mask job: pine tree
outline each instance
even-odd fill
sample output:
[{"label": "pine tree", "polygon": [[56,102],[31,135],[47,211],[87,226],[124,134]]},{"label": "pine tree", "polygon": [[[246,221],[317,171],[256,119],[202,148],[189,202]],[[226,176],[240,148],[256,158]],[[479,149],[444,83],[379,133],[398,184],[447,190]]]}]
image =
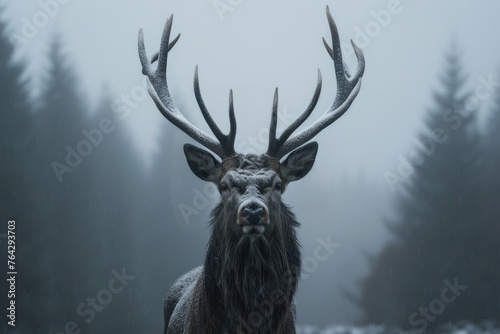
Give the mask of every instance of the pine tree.
[{"label": "pine tree", "polygon": [[72,172],[58,175],[53,166],[56,162],[67,167],[66,157],[68,153],[67,146],[78,151],[78,144],[84,137],[81,130],[89,129],[87,108],[79,91],[75,73],[64,55],[60,38],[54,38],[50,46],[48,71],[44,79],[37,115],[38,130],[34,156],[35,178],[31,184],[32,191],[37,200],[32,206],[33,217],[30,223],[30,233],[36,237],[30,247],[30,255],[25,264],[37,278],[23,286],[21,315],[25,320],[20,328],[23,332],[59,332],[75,317],[75,309],[82,299],[91,296],[87,277],[81,274],[91,272],[86,260],[91,254],[88,241],[92,233],[92,224],[95,220],[92,211],[88,180],[88,157],[79,156],[84,160],[71,166]]},{"label": "pine tree", "polygon": [[494,104],[492,110],[488,116],[486,129],[483,142],[484,153],[486,168],[485,179],[485,189],[488,199],[486,202],[486,210],[498,218],[500,217],[500,168],[500,90],[496,89],[494,97]]},{"label": "pine tree", "polygon": [[[404,327],[415,327],[419,329],[435,328],[439,325],[461,320],[476,321],[498,317],[498,295],[493,288],[500,279],[489,274],[497,261],[491,252],[492,240],[487,237],[481,207],[482,198],[480,177],[482,172],[480,140],[477,124],[476,110],[471,103],[471,95],[464,91],[465,78],[461,71],[460,58],[454,47],[446,59],[446,68],[441,78],[442,91],[434,92],[434,106],[428,112],[425,122],[426,127],[419,136],[420,143],[409,158],[415,165],[409,169],[413,171],[403,193],[396,200],[396,218],[388,223],[394,238],[371,263],[371,272],[361,283],[362,292],[359,300],[366,322],[387,323]],[[457,285],[454,295],[448,285]],[[415,151],[421,152],[417,158]]]},{"label": "pine tree", "polygon": [[[494,104],[487,120],[487,126],[483,140],[483,155],[485,163],[485,171],[482,175],[483,187],[483,204],[484,220],[483,236],[487,241],[483,246],[494,262],[500,263],[500,245],[498,241],[500,238],[500,90],[497,89],[494,94]],[[489,271],[485,276],[489,279],[485,282],[485,288],[483,294],[487,294],[494,298],[496,296],[497,303],[490,303],[488,313],[497,314],[497,319],[500,312],[500,266],[496,265],[488,265]]]},{"label": "pine tree", "polygon": [[[1,103],[0,122],[0,162],[2,167],[0,195],[0,211],[3,219],[10,217],[13,218],[22,213],[26,199],[26,182],[29,176],[25,169],[27,166],[26,161],[30,143],[30,136],[33,130],[34,123],[28,98],[26,82],[23,78],[23,64],[14,59],[14,49],[8,40],[5,23],[0,20],[0,99]],[[0,8],[1,15],[3,8]]]},{"label": "pine tree", "polygon": [[[145,274],[142,270],[147,259],[143,258],[144,246],[137,242],[142,226],[150,224],[143,214],[144,198],[145,191],[144,184],[143,162],[138,160],[134,151],[130,134],[124,122],[112,112],[110,96],[109,92],[103,92],[103,96],[92,122],[96,129],[107,124],[100,143],[90,158],[91,177],[88,181],[92,186],[92,196],[97,214],[94,230],[96,237],[90,240],[96,256],[92,259],[87,259],[95,268],[91,277],[99,277],[100,284],[105,284],[110,278],[112,269],[120,272],[124,267],[126,273],[135,278],[123,289],[123,293],[112,296],[117,301],[107,305],[105,311],[109,316],[99,316],[90,324],[88,328],[97,328],[109,333],[144,332],[155,332],[151,327],[148,311],[144,311],[144,305],[149,305],[147,297],[141,294],[143,287],[149,283],[142,280]],[[99,291],[97,285],[95,291]]]},{"label": "pine tree", "polygon": [[[42,277],[33,271],[30,264],[33,243],[37,240],[38,236],[31,231],[34,215],[32,208],[37,199],[33,192],[32,184],[35,177],[36,164],[34,143],[36,139],[36,124],[28,96],[28,89],[24,71],[25,64],[14,56],[15,50],[8,40],[6,25],[2,18],[0,22],[0,158],[1,171],[0,176],[0,216],[2,229],[0,241],[1,253],[1,262],[7,265],[7,235],[7,220],[16,220],[16,234],[15,261],[16,266],[13,271],[20,273],[16,279],[17,290],[16,295],[17,323],[16,328],[20,326],[21,319],[25,319],[22,303],[22,296],[28,291],[24,288]],[[2,284],[2,295],[7,296],[7,284]],[[2,308],[6,309],[7,298],[2,298]],[[2,272],[2,281],[6,282],[6,271]],[[4,8],[0,6],[0,16],[2,16]],[[10,319],[5,318],[2,323],[6,323]]]}]

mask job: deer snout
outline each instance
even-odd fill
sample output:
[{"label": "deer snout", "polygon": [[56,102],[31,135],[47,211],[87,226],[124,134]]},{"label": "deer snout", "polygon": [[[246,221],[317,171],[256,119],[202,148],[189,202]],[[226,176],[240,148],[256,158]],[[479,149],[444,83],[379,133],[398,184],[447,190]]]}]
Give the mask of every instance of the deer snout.
[{"label": "deer snout", "polygon": [[238,212],[238,223],[242,228],[244,233],[263,233],[265,229],[265,226],[269,225],[269,216],[267,207],[263,203],[253,202],[245,202],[240,205]]},{"label": "deer snout", "polygon": [[249,225],[256,225],[260,224],[261,220],[263,219],[264,209],[261,207],[253,209],[254,208],[244,208],[243,211],[243,215],[244,219],[248,222]]}]

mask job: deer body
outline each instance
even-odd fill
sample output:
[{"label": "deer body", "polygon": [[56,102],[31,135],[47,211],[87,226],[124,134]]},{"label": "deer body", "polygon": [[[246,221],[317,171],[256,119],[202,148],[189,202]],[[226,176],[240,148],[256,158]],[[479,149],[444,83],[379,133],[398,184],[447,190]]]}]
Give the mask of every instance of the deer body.
[{"label": "deer body", "polygon": [[[258,156],[249,155],[233,157],[225,161],[220,167],[229,169],[220,182],[228,187],[222,191],[221,200],[212,213],[212,231],[205,259],[204,266],[197,268],[179,279],[167,295],[165,309],[166,333],[294,333],[295,320],[292,304],[297,284],[296,276],[300,271],[300,252],[295,230],[298,224],[288,207],[281,201],[282,183],[281,178],[272,168],[276,161]],[[200,151],[190,152],[194,147],[188,147],[186,155],[195,174],[202,175],[208,163],[201,158],[213,158]],[[249,207],[254,210],[262,208],[258,222],[249,222],[252,218],[240,214]],[[311,149],[306,151],[302,150],[302,160],[307,156],[313,160],[317,146],[310,145]],[[299,169],[312,167],[312,163],[290,169],[297,173]],[[241,231],[245,228],[254,227],[255,231]],[[257,228],[265,225],[265,231],[259,232]],[[180,330],[190,328],[186,332]]]},{"label": "deer body", "polygon": [[[308,174],[314,163],[319,144],[310,141],[315,135],[335,121],[347,111],[359,91],[364,68],[363,53],[352,43],[358,60],[358,68],[352,76],[343,62],[337,28],[327,6],[327,15],[332,37],[332,48],[323,40],[328,53],[334,61],[338,89],[332,106],[313,124],[297,134],[292,135],[310,115],[315,107],[321,91],[321,76],[318,71],[318,81],[313,98],[309,105],[280,136],[276,136],[278,102],[278,91],[275,92],[269,135],[269,144],[267,152],[261,155],[236,153],[234,149],[236,129],[232,90],[229,103],[230,132],[225,136],[212,118],[201,97],[197,68],[195,72],[194,87],[197,102],[206,121],[216,138],[202,131],[186,120],[171,98],[166,80],[167,56],[179,37],[170,42],[172,17],[168,20],[164,30],[160,51],[150,59],[146,55],[141,29],[139,36],[139,54],[144,73],[149,79],[149,92],[160,112],[171,122],[220,158],[215,158],[210,152],[189,144],[184,144],[184,152],[191,171],[202,180],[214,183],[219,189],[220,201],[212,212],[211,235],[203,266],[194,269],[177,280],[167,295],[164,306],[165,316],[165,334],[295,334],[295,313],[294,298],[301,266],[300,249],[295,230],[299,225],[289,207],[282,202],[282,195],[289,183],[299,180]],[[151,65],[158,61],[156,70]]]}]

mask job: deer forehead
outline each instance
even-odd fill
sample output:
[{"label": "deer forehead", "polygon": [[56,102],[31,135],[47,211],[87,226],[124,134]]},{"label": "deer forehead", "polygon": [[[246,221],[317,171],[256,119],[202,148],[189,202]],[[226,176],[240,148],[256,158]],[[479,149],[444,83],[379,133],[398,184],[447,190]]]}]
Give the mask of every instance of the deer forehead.
[{"label": "deer forehead", "polygon": [[265,155],[245,154],[247,155],[239,154],[223,161],[222,168],[222,179],[226,177],[229,181],[243,185],[253,183],[267,183],[272,182],[275,177],[279,175],[279,171],[280,165],[277,159]]},{"label": "deer forehead", "polygon": [[254,154],[238,154],[230,158],[225,159],[222,163],[222,176],[227,174],[247,176],[248,177],[253,175],[256,176],[271,175],[268,173],[274,172],[275,174],[279,172],[280,164],[278,160],[265,154],[258,155]]},{"label": "deer forehead", "polygon": [[251,154],[238,154],[223,161],[223,169],[227,171],[235,168],[243,170],[260,170],[271,169],[277,171],[279,170],[279,161],[275,158],[271,157],[266,154],[259,155]]},{"label": "deer forehead", "polygon": [[273,182],[278,175],[274,170],[264,169],[243,169],[238,168],[227,171],[225,178],[232,184],[239,186],[247,186],[252,185],[265,186]]}]

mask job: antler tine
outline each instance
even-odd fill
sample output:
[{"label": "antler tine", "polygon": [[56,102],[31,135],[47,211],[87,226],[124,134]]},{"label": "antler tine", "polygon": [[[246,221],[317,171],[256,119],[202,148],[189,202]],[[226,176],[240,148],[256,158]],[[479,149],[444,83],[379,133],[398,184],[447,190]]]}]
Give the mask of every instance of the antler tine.
[{"label": "antler tine", "polygon": [[[180,32],[169,45],[168,51],[170,51],[175,45],[179,39],[181,35]],[[151,61],[151,65],[152,64],[158,60],[160,52],[158,51],[156,52],[155,52],[151,58],[150,63]]]},{"label": "antler tine", "polygon": [[271,156],[275,156],[277,149],[282,146],[298,127],[304,123],[311,114],[316,106],[319,99],[322,87],[322,78],[320,70],[318,68],[318,76],[317,83],[313,97],[307,108],[285,129],[279,138],[276,138],[277,114],[274,110],[275,105],[277,109],[278,97],[278,91],[276,88],[275,97],[275,101],[273,105],[273,112],[271,121],[269,143],[268,149],[266,154]]},{"label": "antler tine", "polygon": [[[326,10],[332,41],[332,46],[331,48],[323,37],[323,42],[327,51],[334,62],[337,86],[337,92],[333,103],[317,121],[307,128],[290,138],[291,134],[302,124],[312,111],[312,108],[307,115],[305,112],[296,119],[283,133],[279,140],[273,152],[267,153],[279,159],[309,141],[320,132],[338,119],[347,111],[359,92],[365,67],[365,62],[363,53],[355,44],[351,39],[351,42],[358,62],[356,71],[351,75],[349,69],[343,60],[339,34],[335,22],[327,5]],[[315,107],[314,97],[312,103]],[[320,75],[318,81],[321,81]]]},{"label": "antler tine", "polygon": [[278,88],[276,88],[275,91],[274,95],[272,111],[270,127],[269,128],[269,141],[267,153],[268,155],[272,156],[273,154],[276,150],[278,146],[279,141],[276,137],[277,127],[278,102]]},{"label": "antler tine", "polygon": [[213,119],[206,106],[202,97],[200,88],[198,70],[198,66],[196,66],[194,78],[194,90],[196,99],[199,107],[206,122],[215,136],[219,141],[226,156],[231,156],[235,155],[234,144],[236,128],[236,123],[234,113],[233,96],[232,89],[230,92],[229,110],[230,122],[230,131],[228,135],[224,135],[218,126]]},{"label": "antler tine", "polygon": [[235,153],[234,146],[236,135],[237,128],[237,124],[235,116],[233,98],[233,91],[234,90],[230,89],[229,98],[229,113],[230,127],[230,131],[228,135],[227,134],[228,140],[228,144],[232,149],[233,153]]},{"label": "antler tine", "polygon": [[363,53],[355,44],[351,39],[351,41],[358,63],[356,72],[351,76],[348,66],[344,63],[342,53],[340,39],[337,27],[330,11],[329,6],[326,7],[326,12],[332,39],[332,46],[331,48],[323,37],[323,42],[334,63],[336,76],[337,88],[337,94],[334,102],[332,105],[332,109],[336,109],[338,107],[346,100],[363,75],[365,67],[365,62]]},{"label": "antler tine", "polygon": [[[165,118],[196,141],[212,151],[222,159],[226,158],[234,153],[234,149],[230,150],[227,143],[222,143],[190,123],[181,113],[173,101],[169,91],[166,76],[168,53],[174,47],[180,36],[180,34],[170,43],[170,36],[173,19],[173,14],[166,22],[163,33],[159,52],[154,54],[151,60],[148,58],[144,43],[143,30],[139,30],[138,43],[138,48],[139,56],[142,66],[142,72],[149,78],[148,85],[148,91],[157,107]],[[229,136],[232,142],[233,147],[236,128],[233,109],[231,119],[231,132]],[[206,120],[211,118],[207,110],[202,110],[203,115]],[[156,62],[159,62],[155,70],[152,65]],[[213,133],[219,138],[220,131]],[[214,126],[209,123],[210,128],[214,131]]]}]

